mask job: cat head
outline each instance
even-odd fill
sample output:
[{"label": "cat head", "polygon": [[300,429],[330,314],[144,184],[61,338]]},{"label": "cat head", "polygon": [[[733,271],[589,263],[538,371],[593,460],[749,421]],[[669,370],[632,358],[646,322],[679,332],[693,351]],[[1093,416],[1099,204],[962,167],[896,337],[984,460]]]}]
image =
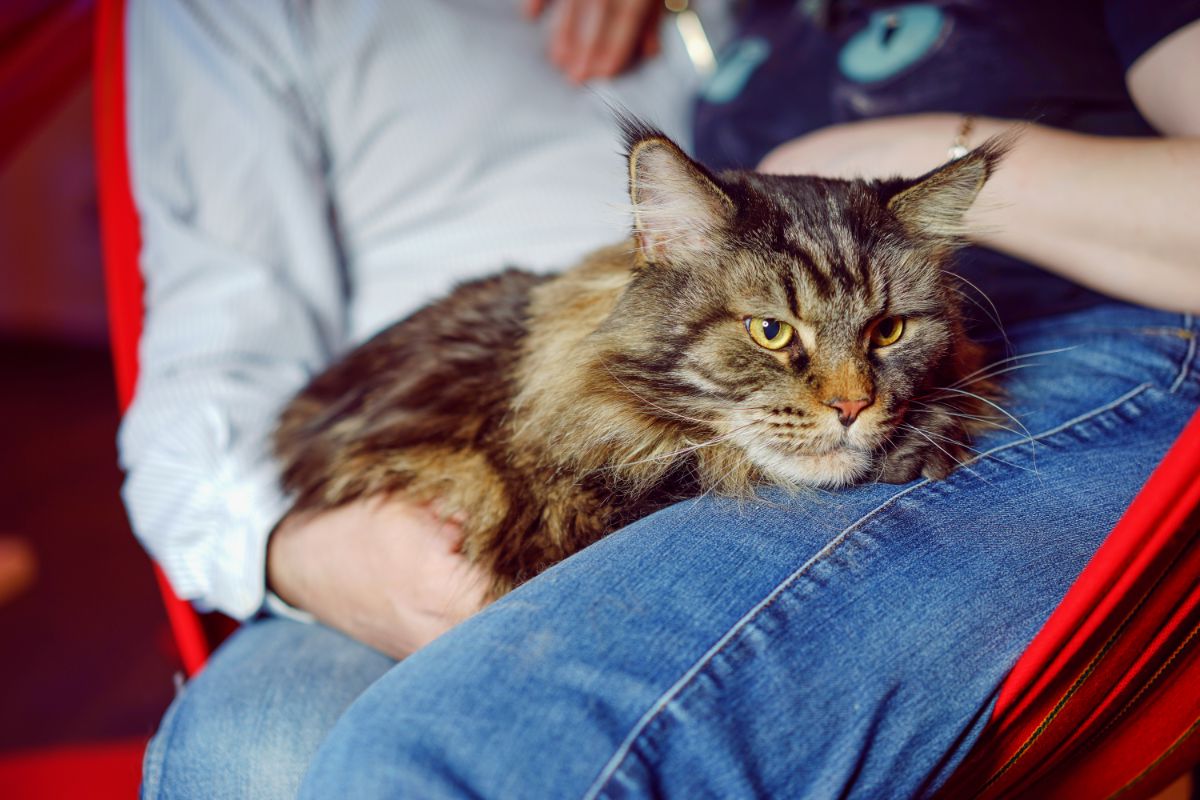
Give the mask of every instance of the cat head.
[{"label": "cat head", "polygon": [[597,337],[606,343],[605,368],[621,388],[663,422],[686,430],[686,440],[739,449],[766,479],[781,484],[840,485],[864,478],[907,414],[933,388],[961,376],[963,337],[956,286],[944,271],[963,238],[963,217],[1003,154],[1004,146],[992,141],[918,179],[874,181],[767,175],[745,171],[709,172],[661,133],[635,123],[625,124],[638,270]]}]

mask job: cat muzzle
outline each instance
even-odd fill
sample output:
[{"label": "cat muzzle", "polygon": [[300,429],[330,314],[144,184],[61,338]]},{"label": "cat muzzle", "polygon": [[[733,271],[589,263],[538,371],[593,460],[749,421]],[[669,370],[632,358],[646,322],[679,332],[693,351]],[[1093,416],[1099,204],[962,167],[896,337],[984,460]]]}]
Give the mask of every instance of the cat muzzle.
[{"label": "cat muzzle", "polygon": [[838,412],[838,421],[845,427],[850,427],[855,421],[863,410],[873,404],[873,398],[859,398],[850,400],[841,398],[835,398],[825,403]]}]

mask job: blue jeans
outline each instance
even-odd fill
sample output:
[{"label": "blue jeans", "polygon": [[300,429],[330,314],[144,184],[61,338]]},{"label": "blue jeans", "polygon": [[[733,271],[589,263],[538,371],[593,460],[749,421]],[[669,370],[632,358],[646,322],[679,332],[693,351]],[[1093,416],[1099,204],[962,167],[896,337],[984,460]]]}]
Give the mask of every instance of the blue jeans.
[{"label": "blue jeans", "polygon": [[271,620],[251,624],[226,645],[171,708],[147,756],[146,797],[290,796],[308,763],[302,798],[455,797],[908,797],[929,795],[961,761],[984,725],[1005,674],[1061,598],[1200,402],[1196,327],[1190,317],[1114,304],[1029,323],[1008,332],[1017,352],[1057,351],[1005,364],[1006,407],[1020,420],[978,439],[979,457],[943,481],[864,486],[742,503],[709,497],[676,505],[622,530],[552,569],[391,669],[383,658],[318,626]]}]

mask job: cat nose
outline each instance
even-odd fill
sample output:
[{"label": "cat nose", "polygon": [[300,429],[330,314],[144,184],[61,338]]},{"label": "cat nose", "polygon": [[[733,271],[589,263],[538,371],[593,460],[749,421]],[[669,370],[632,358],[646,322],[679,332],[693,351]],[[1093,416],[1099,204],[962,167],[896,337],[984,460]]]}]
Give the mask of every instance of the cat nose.
[{"label": "cat nose", "polygon": [[834,398],[826,402],[827,405],[837,410],[839,422],[846,427],[852,425],[862,411],[873,403],[873,398],[860,397],[852,400],[840,398]]}]

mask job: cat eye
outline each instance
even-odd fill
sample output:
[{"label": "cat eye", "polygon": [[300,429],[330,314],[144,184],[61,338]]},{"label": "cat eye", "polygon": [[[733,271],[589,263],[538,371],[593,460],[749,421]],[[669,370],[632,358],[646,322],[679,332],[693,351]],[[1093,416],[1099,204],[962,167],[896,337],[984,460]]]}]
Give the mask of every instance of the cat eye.
[{"label": "cat eye", "polygon": [[880,320],[873,326],[870,336],[871,344],[877,347],[885,347],[893,344],[900,339],[903,334],[905,325],[902,316],[889,316]]},{"label": "cat eye", "polygon": [[794,334],[794,328],[786,322],[770,318],[748,317],[744,321],[746,329],[755,343],[769,350],[778,350],[788,345]]}]

